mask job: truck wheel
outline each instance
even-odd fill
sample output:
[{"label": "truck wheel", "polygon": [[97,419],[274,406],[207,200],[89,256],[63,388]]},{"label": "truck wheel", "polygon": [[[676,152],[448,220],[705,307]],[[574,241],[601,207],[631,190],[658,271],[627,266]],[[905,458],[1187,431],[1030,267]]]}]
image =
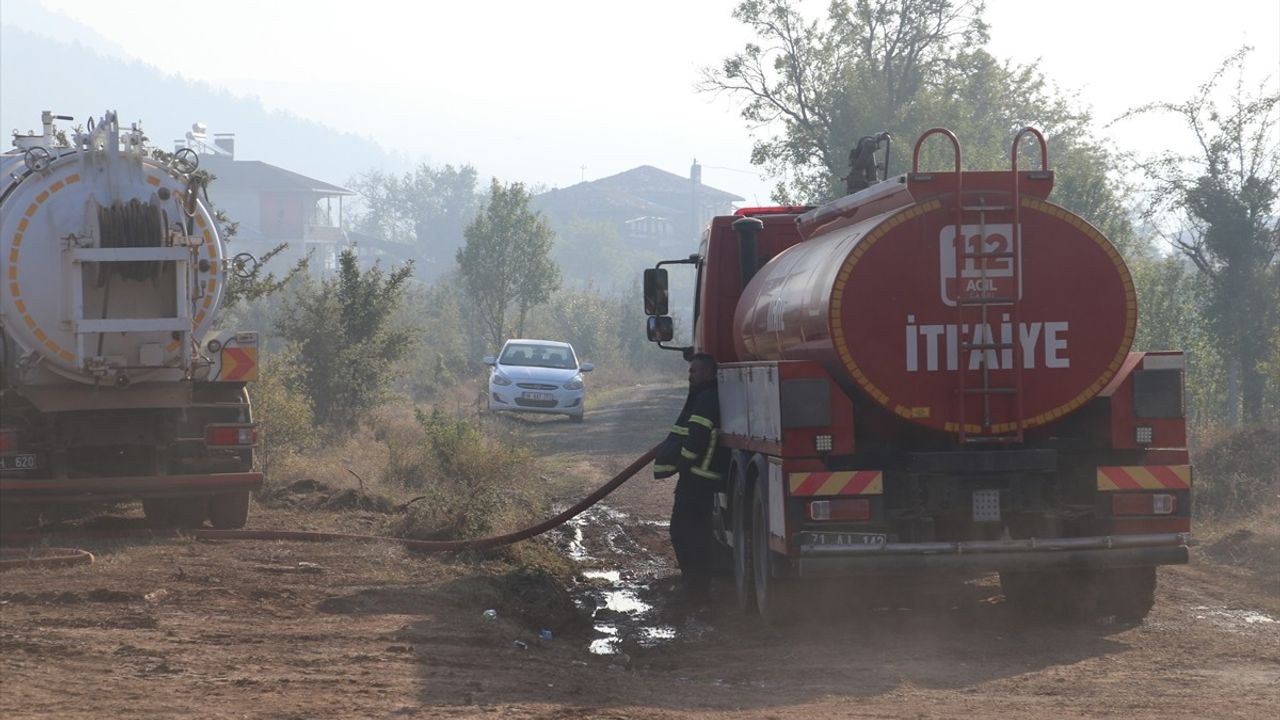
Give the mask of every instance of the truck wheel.
[{"label": "truck wheel", "polygon": [[1136,623],[1142,621],[1149,613],[1154,606],[1156,583],[1156,567],[1115,568],[1097,571],[1094,579],[1097,605],[1096,612],[1101,617],[1113,616],[1120,623]]},{"label": "truck wheel", "polygon": [[34,517],[28,506],[12,503],[10,504],[0,504],[0,532],[16,533],[26,528]]},{"label": "truck wheel", "polygon": [[204,497],[195,498],[159,498],[143,500],[143,509],[149,523],[156,526],[184,528],[193,528],[200,527],[208,516],[209,504],[208,499]]},{"label": "truck wheel", "polygon": [[1002,591],[1009,606],[1016,613],[1031,617],[1045,619],[1061,616],[1064,609],[1064,598],[1058,574],[1050,572],[1000,572],[999,576]]},{"label": "truck wheel", "polygon": [[783,625],[795,621],[792,598],[794,588],[788,587],[783,579],[774,576],[776,560],[768,545],[768,522],[767,491],[758,485],[752,495],[752,521],[750,530],[754,593],[756,609],[760,616],[770,625]]},{"label": "truck wheel", "polygon": [[248,490],[239,492],[216,495],[210,498],[208,507],[211,524],[217,529],[241,529],[246,524],[249,512],[250,494]]},{"label": "truck wheel", "polygon": [[750,497],[746,489],[745,478],[739,477],[739,471],[735,467],[735,478],[733,490],[731,523],[734,543],[732,549],[736,600],[739,608],[745,612],[755,613],[756,606],[752,552],[752,541],[749,518],[750,509],[748,505]]},{"label": "truck wheel", "polygon": [[142,505],[144,514],[149,525],[156,527],[162,527],[167,525],[169,521],[167,515],[167,501],[162,499],[142,499]]}]

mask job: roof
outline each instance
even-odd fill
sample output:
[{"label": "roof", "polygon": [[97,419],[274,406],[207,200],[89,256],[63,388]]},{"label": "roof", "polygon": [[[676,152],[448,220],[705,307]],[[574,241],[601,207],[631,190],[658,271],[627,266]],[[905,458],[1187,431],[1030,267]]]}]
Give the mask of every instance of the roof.
[{"label": "roof", "polygon": [[[670,216],[675,208],[686,212],[690,202],[691,180],[649,165],[645,165],[594,181],[581,182],[566,188],[552,190],[536,197],[536,202],[544,207],[564,206],[591,207],[600,212],[624,211],[637,216]],[[705,185],[699,185],[699,200],[704,206],[743,201],[743,197]]]},{"label": "roof", "polygon": [[201,155],[200,159],[201,167],[209,172],[228,187],[243,190],[286,192],[305,192],[333,196],[351,196],[357,194],[352,190],[315,179],[260,161],[235,160],[213,155]]},{"label": "roof", "polygon": [[[690,178],[674,174],[649,165],[644,165],[597,180],[591,183],[606,188],[620,188],[629,192],[658,193],[678,192],[682,195],[687,195],[690,189]],[[746,198],[703,184],[698,188],[705,201],[739,202]]]},{"label": "roof", "polygon": [[506,341],[505,345],[516,344],[538,344],[555,347],[560,347],[571,348],[570,344],[565,342],[548,340],[521,338],[513,338]]}]

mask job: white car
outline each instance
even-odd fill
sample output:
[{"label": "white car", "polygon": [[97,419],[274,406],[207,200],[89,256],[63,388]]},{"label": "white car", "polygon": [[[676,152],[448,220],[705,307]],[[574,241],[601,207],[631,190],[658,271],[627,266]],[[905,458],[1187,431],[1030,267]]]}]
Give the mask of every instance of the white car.
[{"label": "white car", "polygon": [[594,370],[591,363],[580,363],[571,345],[561,342],[531,339],[513,339],[507,341],[498,357],[486,356],[483,361],[493,368],[490,378],[488,406],[491,411],[512,411],[568,415],[575,422],[583,422],[585,406],[585,388],[583,374]]}]

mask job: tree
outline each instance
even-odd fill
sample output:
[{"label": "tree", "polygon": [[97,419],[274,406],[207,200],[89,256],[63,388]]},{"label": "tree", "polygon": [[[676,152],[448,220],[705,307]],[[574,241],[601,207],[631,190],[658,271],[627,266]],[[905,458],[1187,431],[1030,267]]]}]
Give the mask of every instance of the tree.
[{"label": "tree", "polygon": [[522,183],[503,184],[494,178],[487,203],[465,231],[466,245],[456,253],[466,292],[482,322],[494,348],[500,347],[509,326],[509,315],[513,305],[516,313],[516,336],[523,336],[528,310],[546,301],[559,286],[560,278],[559,267],[549,258],[555,235],[543,217],[529,208],[530,195]]},{"label": "tree", "polygon": [[[1125,118],[1152,113],[1173,114],[1185,123],[1191,140],[1183,149],[1164,152],[1138,163],[1150,184],[1150,198],[1144,216],[1162,231],[1166,241],[1192,261],[1199,272],[1209,280],[1207,312],[1228,359],[1227,418],[1234,425],[1239,407],[1248,423],[1262,420],[1266,385],[1263,364],[1268,361],[1280,326],[1280,224],[1275,214],[1280,185],[1280,140],[1275,129],[1280,118],[1280,94],[1269,79],[1252,91],[1244,86],[1245,62],[1251,48],[1245,47],[1233,54],[1186,101],[1150,103],[1126,113]],[[1229,92],[1221,88],[1224,78],[1234,70],[1238,78]],[[1225,107],[1219,106],[1225,91]]]},{"label": "tree", "polygon": [[463,240],[463,230],[475,214],[480,198],[476,190],[477,174],[474,167],[446,165],[439,170],[422,163],[411,172],[398,176],[374,170],[352,179],[348,184],[360,194],[364,202],[364,210],[356,215],[351,224],[352,229],[384,240],[413,246],[422,260],[435,269],[427,274],[436,278],[446,272]]},{"label": "tree", "polygon": [[361,272],[354,251],[346,247],[339,257],[339,269],[335,277],[319,282],[308,280],[297,294],[286,303],[275,325],[280,334],[295,347],[304,370],[301,382],[313,405],[315,417],[321,425],[334,429],[352,426],[384,399],[391,382],[393,367],[406,356],[412,346],[415,330],[410,324],[394,322],[402,302],[413,265],[406,264],[387,275],[377,266]]},{"label": "tree", "polygon": [[[1088,132],[1090,115],[1051,93],[1043,76],[1032,66],[1019,67],[999,62],[981,47],[989,37],[981,0],[833,0],[822,22],[804,20],[792,0],[745,0],[734,10],[734,17],[754,30],[760,40],[704,72],[700,90],[726,94],[743,102],[742,116],[758,134],[751,160],[779,179],[774,195],[777,202],[823,202],[843,192],[849,151],[860,137],[888,130],[898,141],[891,163],[898,172],[906,169],[913,141],[928,128],[943,126],[955,131],[964,145],[965,170],[1008,168],[1010,144],[1017,130],[1031,124],[1046,132],[1057,178],[1054,200],[1094,222],[1121,247],[1133,244],[1136,238],[1125,211],[1123,189],[1107,178],[1106,151]],[[951,168],[951,150],[941,141],[925,145],[921,166]]]},{"label": "tree", "polygon": [[836,179],[845,172],[845,156],[860,136],[886,130],[901,133],[927,83],[943,76],[949,63],[965,46],[986,42],[986,27],[981,18],[983,3],[976,0],[858,0],[851,6],[847,0],[832,0],[824,24],[806,20],[789,0],[744,0],[733,12],[734,18],[753,29],[762,43],[749,43],[744,50],[724,60],[720,68],[703,70],[702,91],[725,92],[744,101],[742,116],[757,129],[779,129],[777,136],[756,142],[751,160],[783,179],[776,192],[779,200],[810,200],[828,198],[837,188]]}]

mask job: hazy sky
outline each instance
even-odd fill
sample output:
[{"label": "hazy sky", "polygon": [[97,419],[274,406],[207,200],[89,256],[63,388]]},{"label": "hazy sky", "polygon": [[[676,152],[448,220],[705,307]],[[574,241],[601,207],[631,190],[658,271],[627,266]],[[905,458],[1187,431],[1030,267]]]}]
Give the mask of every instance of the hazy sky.
[{"label": "hazy sky", "polygon": [[[568,0],[457,2],[378,0],[221,0],[200,6],[161,0],[131,0],[127,5],[97,0],[40,0],[46,8],[85,23],[138,58],[168,71],[214,83],[336,128],[372,136],[388,147],[435,164],[471,162],[485,175],[561,187],[649,163],[683,175],[695,157],[704,164],[704,182],[764,202],[771,185],[754,174],[748,160],[752,137],[731,101],[693,92],[699,71],[740,48],[749,36],[729,15],[737,0]],[[1074,0],[1055,3],[987,0],[993,53],[1022,63],[1040,59],[1044,73],[1106,120],[1146,100],[1186,98],[1231,51],[1246,41],[1256,46],[1253,67],[1280,76],[1280,3],[1275,0],[1219,0],[1191,11],[1166,0]],[[1130,122],[1108,131],[1130,149],[1150,150],[1186,141],[1175,124]],[[816,17],[827,2],[811,0],[804,5]]]}]

